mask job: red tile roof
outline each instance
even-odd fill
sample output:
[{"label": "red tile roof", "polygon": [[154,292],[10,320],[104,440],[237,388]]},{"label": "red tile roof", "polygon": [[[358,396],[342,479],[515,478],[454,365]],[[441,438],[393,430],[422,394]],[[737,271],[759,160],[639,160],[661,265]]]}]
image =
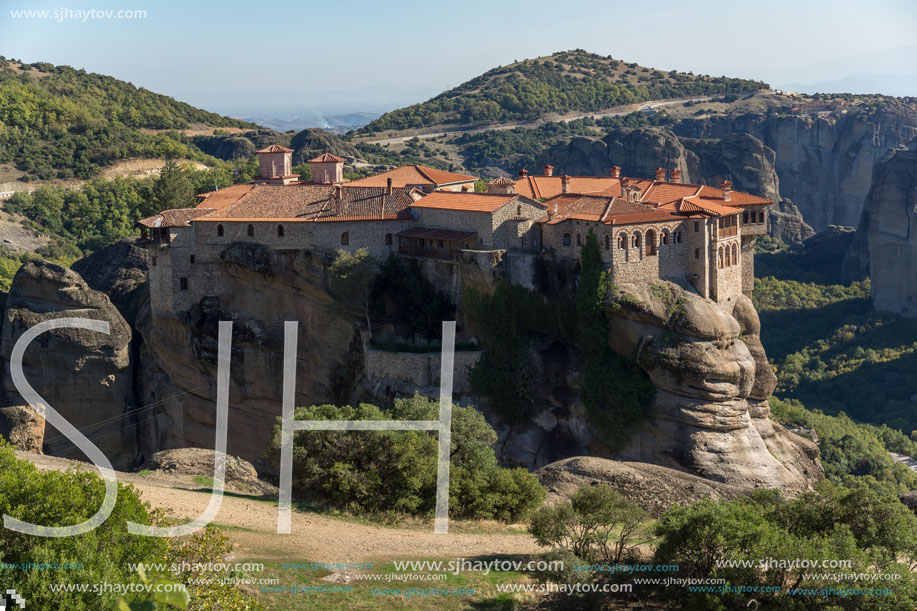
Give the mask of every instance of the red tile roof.
[{"label": "red tile roof", "polygon": [[413,204],[413,208],[427,208],[487,212],[493,212],[518,198],[518,194],[501,194],[466,192],[434,191]]},{"label": "red tile roof", "polygon": [[292,153],[294,149],[287,148],[277,144],[273,144],[261,149],[256,151],[256,153]]},{"label": "red tile roof", "polygon": [[[515,193],[536,199],[549,198],[563,193],[562,176],[535,176],[529,175],[515,180]],[[588,177],[570,176],[568,192],[573,193],[593,193],[617,188],[618,193],[614,194],[620,194],[620,179],[608,177]]]},{"label": "red tile roof", "polygon": [[430,185],[437,186],[461,182],[470,182],[475,181],[477,177],[438,170],[417,164],[404,166],[357,180],[351,181],[350,185],[361,186],[386,187],[388,178],[392,178],[393,187],[402,187],[415,185]]},{"label": "red tile roof", "polygon": [[332,154],[324,153],[314,158],[307,161],[310,163],[320,163],[341,162],[345,162],[345,159]]},{"label": "red tile roof", "polygon": [[230,205],[207,216],[196,219],[202,221],[262,221],[283,219],[288,221],[317,222],[352,220],[384,220],[413,218],[408,209],[413,202],[409,189],[395,189],[389,194],[385,193],[385,189],[376,187],[354,187],[348,184],[340,186],[342,199],[336,201],[333,197],[335,186],[303,183],[288,185],[256,185],[246,194]]},{"label": "red tile roof", "polygon": [[194,219],[215,212],[210,208],[197,208],[170,209],[163,211],[156,215],[139,220],[137,224],[150,228],[159,228],[189,226],[189,221]]},{"label": "red tile roof", "polygon": [[254,185],[250,183],[234,185],[218,190],[200,194],[195,197],[203,199],[198,205],[199,208],[210,208],[216,210],[220,210],[235,202],[241,197],[250,191]]}]

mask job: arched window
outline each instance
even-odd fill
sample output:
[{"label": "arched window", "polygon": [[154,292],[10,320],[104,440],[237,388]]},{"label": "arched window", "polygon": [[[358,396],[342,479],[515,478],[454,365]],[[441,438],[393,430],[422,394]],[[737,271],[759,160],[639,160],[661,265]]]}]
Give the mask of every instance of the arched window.
[{"label": "arched window", "polygon": [[681,231],[677,231],[674,235],[676,244],[680,244],[682,240],[682,238]]},{"label": "arched window", "polygon": [[646,232],[645,247],[645,254],[648,256],[654,256],[657,254],[656,245],[656,233],[652,228]]},{"label": "arched window", "polygon": [[521,205],[517,205],[517,216],[521,217],[522,215],[522,210]]},{"label": "arched window", "polygon": [[634,235],[632,241],[632,247],[635,248],[640,248],[641,246],[641,235],[639,231],[637,231]]},{"label": "arched window", "polygon": [[604,246],[606,250],[610,250],[610,245],[611,241],[610,236],[606,233],[604,237]]},{"label": "arched window", "polygon": [[626,250],[628,241],[626,233],[621,233],[618,237],[618,248],[621,250]]},{"label": "arched window", "polygon": [[570,246],[571,244],[571,237],[569,233],[565,233],[563,236],[563,245],[566,246]]},{"label": "arched window", "polygon": [[254,226],[250,223],[247,227],[247,234],[249,237],[253,237],[255,235]]},{"label": "arched window", "polygon": [[349,232],[345,232],[341,234],[341,238],[340,241],[341,245],[349,245]]},{"label": "arched window", "polygon": [[219,237],[223,237],[224,235],[224,228],[222,224],[218,224],[217,227],[217,236]]},{"label": "arched window", "polygon": [[732,265],[737,265],[738,261],[738,249],[736,244],[733,244],[732,249]]},{"label": "arched window", "polygon": [[280,237],[284,237],[284,229],[283,225],[278,225],[277,228],[277,236]]},{"label": "arched window", "polygon": [[581,236],[578,232],[576,235],[576,245],[578,246],[582,246],[582,243]]},{"label": "arched window", "polygon": [[388,245],[392,245],[393,241],[393,237],[391,233],[387,233],[385,236],[385,244]]},{"label": "arched window", "polygon": [[723,249],[721,246],[718,250],[718,267],[723,269],[724,265],[724,254]]},{"label": "arched window", "polygon": [[664,245],[668,245],[669,243],[669,234],[668,230],[663,230],[661,238],[661,244]]}]

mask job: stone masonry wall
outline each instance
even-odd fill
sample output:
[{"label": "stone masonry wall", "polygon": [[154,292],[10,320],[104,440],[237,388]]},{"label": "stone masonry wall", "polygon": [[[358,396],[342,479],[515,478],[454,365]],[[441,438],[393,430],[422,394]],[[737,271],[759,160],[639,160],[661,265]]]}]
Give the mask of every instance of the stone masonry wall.
[{"label": "stone masonry wall", "polygon": [[[365,347],[365,373],[369,378],[399,380],[421,387],[438,386],[440,382],[441,364],[441,356],[440,352],[423,353],[393,352]],[[456,351],[454,355],[453,388],[455,392],[470,392],[470,383],[468,379],[468,370],[477,363],[483,351]]]}]

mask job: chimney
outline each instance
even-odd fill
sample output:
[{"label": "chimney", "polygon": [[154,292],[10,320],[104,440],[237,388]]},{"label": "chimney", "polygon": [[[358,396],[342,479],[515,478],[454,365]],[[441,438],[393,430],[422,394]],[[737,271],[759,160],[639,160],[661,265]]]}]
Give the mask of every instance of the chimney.
[{"label": "chimney", "polygon": [[519,177],[525,177],[529,174],[528,173],[526,169],[522,169],[520,170],[519,171]]},{"label": "chimney", "polygon": [[553,176],[553,174],[554,166],[550,165],[545,165],[543,168],[543,175],[546,176]]},{"label": "chimney", "polygon": [[657,181],[661,181],[661,182],[666,180],[666,171],[665,169],[660,167],[656,170],[655,179]]},{"label": "chimney", "polygon": [[620,167],[615,165],[616,166],[611,166],[610,171],[610,176],[613,178],[618,178],[619,180],[620,176],[621,169]]},{"label": "chimney", "polygon": [[556,201],[555,200],[554,207],[554,214],[556,215],[558,212],[558,205]]},{"label": "chimney", "polygon": [[732,189],[732,184],[730,180],[725,180],[719,185],[723,192],[723,197],[724,201],[730,201],[730,193]]},{"label": "chimney", "polygon": [[393,190],[393,186],[392,185],[393,181],[391,177],[388,177],[387,180],[385,191],[386,194],[392,194]]},{"label": "chimney", "polygon": [[562,183],[562,191],[563,193],[567,193],[569,192],[570,184],[570,176],[568,175],[564,175],[561,177]]},{"label": "chimney", "polygon": [[677,183],[682,183],[681,174],[681,170],[677,168],[674,168],[670,171],[671,181]]}]

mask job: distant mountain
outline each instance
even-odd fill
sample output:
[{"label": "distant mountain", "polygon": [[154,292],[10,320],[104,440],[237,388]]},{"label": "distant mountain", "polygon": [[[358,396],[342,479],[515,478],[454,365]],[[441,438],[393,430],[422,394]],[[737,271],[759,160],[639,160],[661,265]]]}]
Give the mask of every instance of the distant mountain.
[{"label": "distant mountain", "polygon": [[842,78],[806,84],[794,83],[783,86],[782,89],[808,94],[838,92],[857,94],[881,94],[900,97],[917,97],[917,74],[863,74],[847,76]]},{"label": "distant mountain", "polygon": [[648,100],[717,94],[738,93],[769,88],[764,82],[736,78],[701,76],[673,71],[663,72],[580,50],[557,52],[550,56],[527,60],[495,68],[425,102],[386,113],[359,130],[366,133],[454,124],[462,125],[539,119],[549,113],[563,113],[571,111],[595,111]]},{"label": "distant mountain", "polygon": [[26,64],[0,56],[0,163],[11,163],[30,177],[49,180],[60,178],[91,178],[103,167],[124,159],[137,158],[156,158],[171,155],[199,158],[203,155],[179,135],[164,133],[170,130],[194,129],[199,132],[221,128],[258,128],[254,124],[212,113],[111,77],[47,63]]},{"label": "distant mountain", "polygon": [[320,128],[333,133],[343,133],[363,126],[381,116],[377,113],[363,112],[355,112],[338,115],[323,115],[319,113],[305,115],[272,113],[266,114],[257,114],[245,115],[242,119],[279,131],[298,131],[311,128]]}]

